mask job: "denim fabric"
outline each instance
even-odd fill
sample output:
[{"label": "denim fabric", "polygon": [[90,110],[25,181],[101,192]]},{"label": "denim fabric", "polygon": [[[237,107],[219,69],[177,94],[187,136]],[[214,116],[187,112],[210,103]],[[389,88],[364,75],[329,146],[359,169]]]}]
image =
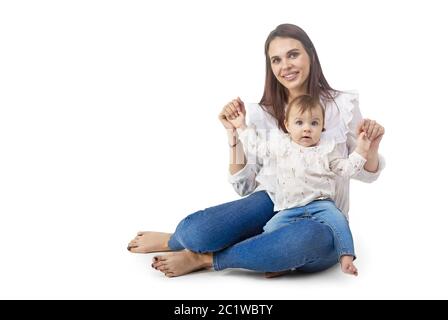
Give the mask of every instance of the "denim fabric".
[{"label": "denim fabric", "polygon": [[347,219],[339,209],[335,205],[333,201],[325,199],[327,200],[317,200],[310,203],[305,206],[288,209],[280,211],[264,226],[264,232],[271,232],[284,226],[288,225],[301,219],[309,218],[320,223],[327,225],[332,231],[334,238],[334,244],[335,248],[338,253],[339,258],[344,255],[348,255],[355,256],[353,240]]},{"label": "denim fabric", "polygon": [[310,218],[298,219],[271,232],[263,232],[263,228],[266,224],[275,214],[273,210],[273,204],[266,191],[259,191],[239,200],[208,208],[189,215],[179,223],[168,244],[172,250],[179,250],[186,249],[200,253],[213,252],[213,266],[216,271],[228,268],[241,268],[265,272],[269,271],[273,272],[294,269],[310,272],[320,271],[328,268],[338,262],[338,254],[334,247],[332,232],[329,227]]}]

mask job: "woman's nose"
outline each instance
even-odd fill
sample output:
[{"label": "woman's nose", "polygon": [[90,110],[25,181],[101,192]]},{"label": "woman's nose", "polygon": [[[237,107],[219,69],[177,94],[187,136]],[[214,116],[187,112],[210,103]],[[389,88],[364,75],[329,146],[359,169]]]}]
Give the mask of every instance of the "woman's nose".
[{"label": "woman's nose", "polygon": [[282,69],[289,69],[291,68],[291,64],[290,61],[289,61],[286,59],[285,58],[282,62]]}]

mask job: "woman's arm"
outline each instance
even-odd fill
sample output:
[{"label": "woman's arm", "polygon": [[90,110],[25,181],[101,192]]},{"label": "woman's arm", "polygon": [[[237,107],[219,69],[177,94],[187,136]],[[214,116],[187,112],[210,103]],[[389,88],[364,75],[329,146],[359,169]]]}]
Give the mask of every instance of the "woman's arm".
[{"label": "woman's arm", "polygon": [[367,160],[364,166],[364,170],[370,173],[375,173],[378,171],[379,165],[379,157],[378,153],[370,155],[367,158]]},{"label": "woman's arm", "polygon": [[253,192],[257,188],[258,184],[256,181],[256,177],[261,167],[261,166],[255,163],[248,163],[244,150],[243,145],[239,140],[237,131],[229,130],[228,135],[230,148],[229,154],[230,158],[229,165],[229,181],[232,185],[235,191],[241,196],[245,196]]},{"label": "woman's arm", "polygon": [[219,119],[226,129],[227,133],[229,149],[229,181],[233,186],[235,190],[239,195],[244,196],[249,194],[255,190],[257,186],[256,177],[260,169],[260,166],[256,164],[248,164],[247,159],[242,144],[239,140],[238,134],[235,126],[235,122],[238,117],[238,112],[246,113],[244,104],[239,97],[233,100],[225,106],[219,115]]},{"label": "woman's arm", "polygon": [[228,141],[229,149],[229,173],[234,174],[241,170],[245,167],[247,161],[244,152],[242,145],[239,141],[237,132],[236,128],[239,124],[238,113],[240,112],[246,114],[245,108],[244,104],[239,97],[233,100],[224,106],[218,117],[220,121],[225,128],[227,132]]},{"label": "woman's arm", "polygon": [[[381,141],[382,135],[378,138],[379,131],[374,132],[374,126],[370,126],[370,133],[369,130],[369,126],[366,127],[366,121],[369,119],[363,119],[358,104],[358,95],[349,101],[354,105],[351,111],[352,115],[352,118],[349,124],[350,131],[347,136],[347,145],[349,153],[353,152],[356,147],[356,138],[359,132],[367,128],[367,135],[371,141],[370,149],[366,158],[367,160],[362,170],[358,174],[353,177],[354,179],[369,183],[374,182],[379,176],[385,165],[385,159],[378,153],[379,143]],[[376,134],[378,139],[374,138],[372,141],[372,137]],[[377,126],[378,129],[382,126]]]},{"label": "woman's arm", "polygon": [[[356,175],[352,178],[368,183],[373,182],[378,179],[381,172],[385,166],[385,161],[383,157],[378,153],[379,142],[382,138],[380,137],[371,141],[369,150],[367,154],[366,161],[362,170]],[[347,139],[347,144],[350,153],[356,147],[356,143],[354,138],[354,134],[350,133]],[[361,120],[359,129],[361,127],[364,120]]]},{"label": "woman's arm", "polygon": [[229,148],[229,173],[232,175],[242,170],[246,166],[247,160],[241,142],[239,141],[238,134],[236,129],[228,129],[227,132]]},{"label": "woman's arm", "polygon": [[365,165],[364,164],[364,169],[369,172],[374,173],[378,171],[379,165],[379,154],[378,152],[380,143],[385,132],[384,127],[377,123],[373,120],[365,119],[363,122],[363,130],[371,142],[367,157],[367,161]]},{"label": "woman's arm", "polygon": [[266,130],[259,130],[253,125],[248,126],[246,122],[246,113],[243,102],[240,99],[236,100],[236,107],[233,102],[230,105],[231,109],[235,106],[236,112],[232,110],[230,114],[225,114],[225,119],[222,121],[226,121],[233,126],[233,129],[227,129],[229,147],[231,148],[230,153],[230,163],[229,172],[233,174],[243,169],[247,162],[246,155],[255,155],[261,159],[267,157],[271,154],[272,149],[277,149],[277,143],[267,140]]}]

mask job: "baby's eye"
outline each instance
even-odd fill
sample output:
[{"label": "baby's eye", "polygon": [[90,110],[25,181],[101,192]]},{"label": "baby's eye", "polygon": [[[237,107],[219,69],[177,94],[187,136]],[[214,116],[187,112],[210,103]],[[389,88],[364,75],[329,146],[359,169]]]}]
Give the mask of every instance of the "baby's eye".
[{"label": "baby's eye", "polygon": [[296,123],[298,125],[302,125],[303,123],[303,121],[301,120],[297,120]]},{"label": "baby's eye", "polygon": [[312,126],[318,126],[319,125],[318,121],[312,121],[311,125],[312,123]]}]

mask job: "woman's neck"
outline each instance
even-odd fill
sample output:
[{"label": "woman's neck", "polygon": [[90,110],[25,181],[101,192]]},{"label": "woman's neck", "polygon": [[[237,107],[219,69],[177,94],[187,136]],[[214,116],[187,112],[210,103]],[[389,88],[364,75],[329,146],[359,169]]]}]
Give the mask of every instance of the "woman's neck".
[{"label": "woman's neck", "polygon": [[301,95],[307,94],[306,90],[303,88],[299,88],[295,90],[289,90],[288,97],[288,102],[289,104],[292,100]]}]

